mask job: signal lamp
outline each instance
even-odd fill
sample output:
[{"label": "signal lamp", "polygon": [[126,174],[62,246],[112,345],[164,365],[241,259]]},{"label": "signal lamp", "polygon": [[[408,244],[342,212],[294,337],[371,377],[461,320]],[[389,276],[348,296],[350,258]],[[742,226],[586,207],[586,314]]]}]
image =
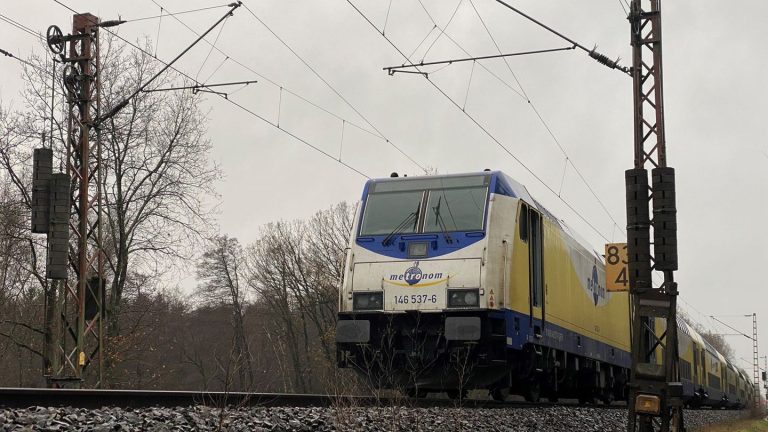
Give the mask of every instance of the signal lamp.
[{"label": "signal lamp", "polygon": [[356,310],[379,310],[383,309],[383,292],[369,292],[365,293],[354,293],[353,298],[353,308]]},{"label": "signal lamp", "polygon": [[659,396],[655,395],[644,394],[636,395],[635,404],[635,411],[639,413],[655,415],[660,415],[660,400]]},{"label": "signal lamp", "polygon": [[466,308],[467,307],[479,307],[479,290],[475,289],[465,289],[463,290],[449,290],[448,301],[448,307]]}]

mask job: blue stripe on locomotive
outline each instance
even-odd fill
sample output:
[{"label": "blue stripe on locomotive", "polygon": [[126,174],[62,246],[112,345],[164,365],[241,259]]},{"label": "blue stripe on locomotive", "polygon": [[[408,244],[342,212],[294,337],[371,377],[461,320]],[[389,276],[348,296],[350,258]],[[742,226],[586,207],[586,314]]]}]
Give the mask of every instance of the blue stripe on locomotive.
[{"label": "blue stripe on locomotive", "polygon": [[506,309],[492,315],[505,320],[506,326],[507,348],[522,350],[524,345],[530,343],[541,346],[553,348],[626,368],[631,368],[631,353],[614,347],[610,345],[549,322],[545,322],[541,331],[541,337],[536,337],[533,330],[534,326],[542,327],[542,320],[537,318],[531,319],[530,315]]}]

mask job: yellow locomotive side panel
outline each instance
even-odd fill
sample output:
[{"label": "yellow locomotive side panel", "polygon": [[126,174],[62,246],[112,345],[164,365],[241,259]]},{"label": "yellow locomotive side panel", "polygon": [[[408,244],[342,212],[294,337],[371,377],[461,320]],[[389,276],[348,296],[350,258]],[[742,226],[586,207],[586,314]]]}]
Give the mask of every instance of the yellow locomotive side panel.
[{"label": "yellow locomotive side panel", "polygon": [[627,293],[609,293],[605,289],[604,265],[602,261],[571,239],[552,221],[545,219],[544,243],[545,247],[544,261],[545,275],[545,313],[547,321],[565,328],[626,351],[630,350],[628,297]]},{"label": "yellow locomotive side panel", "polygon": [[[541,319],[543,314],[545,332],[548,323],[574,334],[578,334],[626,352],[630,350],[628,293],[610,293],[605,290],[604,263],[563,231],[558,224],[542,214],[543,242],[543,278],[544,300],[543,308],[532,307],[531,298],[530,242],[520,238],[520,222],[522,201],[518,201],[514,230],[510,270],[508,274],[507,307],[518,313],[532,315],[534,319]],[[566,338],[554,329],[548,333],[557,338]]]}]

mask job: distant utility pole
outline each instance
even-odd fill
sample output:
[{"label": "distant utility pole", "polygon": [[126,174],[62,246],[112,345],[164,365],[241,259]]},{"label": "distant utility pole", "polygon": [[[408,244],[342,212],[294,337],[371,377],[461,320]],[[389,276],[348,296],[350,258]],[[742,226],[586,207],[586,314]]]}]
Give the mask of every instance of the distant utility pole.
[{"label": "distant utility pole", "polygon": [[759,357],[764,360],[765,364],[764,368],[762,370],[762,375],[763,387],[765,390],[765,399],[768,403],[768,371],[768,355],[764,356]]},{"label": "distant utility pole", "polygon": [[[662,34],[660,0],[633,0],[629,17],[633,52],[634,134],[634,169],[626,170],[628,258],[631,307],[632,363],[630,386],[628,432],[684,432],[682,408],[682,385],[679,380],[677,330],[677,285],[674,279],[674,271],[678,269],[677,254],[675,180],[674,169],[667,166],[665,136],[662,68]],[[652,271],[663,271],[664,281],[660,287],[653,287]],[[650,188],[646,163],[652,167]],[[652,199],[652,218],[649,203]],[[651,255],[651,242],[655,248]],[[649,8],[642,7],[648,1]]]},{"label": "distant utility pole", "polygon": [[[727,327],[731,330],[737,332],[734,334],[725,334],[722,336],[733,335],[738,335],[746,337],[748,339],[752,340],[753,346],[753,358],[752,362],[753,366],[753,382],[755,397],[755,407],[760,408],[761,391],[760,393],[760,373],[758,348],[757,320],[756,313],[742,315],[745,317],[752,317],[753,325],[752,336],[743,332],[724,322],[716,316],[709,316],[711,318]],[[763,376],[763,381],[765,381],[765,376]]]}]

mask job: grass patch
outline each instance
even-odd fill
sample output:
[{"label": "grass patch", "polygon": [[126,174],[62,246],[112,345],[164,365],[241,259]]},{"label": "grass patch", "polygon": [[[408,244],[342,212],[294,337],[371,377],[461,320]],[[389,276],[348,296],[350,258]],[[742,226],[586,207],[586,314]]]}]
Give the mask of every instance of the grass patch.
[{"label": "grass patch", "polygon": [[768,432],[768,421],[763,419],[759,420],[751,419],[749,420],[739,420],[701,428],[694,429],[694,432]]}]

